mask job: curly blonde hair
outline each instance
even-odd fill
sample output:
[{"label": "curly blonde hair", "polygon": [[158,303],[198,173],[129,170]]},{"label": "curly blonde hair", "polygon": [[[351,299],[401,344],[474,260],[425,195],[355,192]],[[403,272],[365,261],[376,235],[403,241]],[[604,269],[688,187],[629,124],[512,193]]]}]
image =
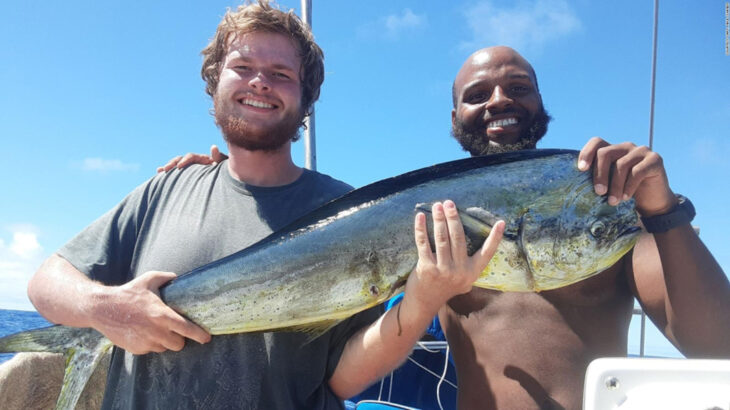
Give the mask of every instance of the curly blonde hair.
[{"label": "curly blonde hair", "polygon": [[201,53],[204,58],[200,76],[206,81],[206,93],[213,97],[218,86],[222,65],[227,53],[227,47],[231,35],[241,34],[259,31],[282,34],[290,38],[297,48],[301,59],[301,67],[300,78],[302,89],[302,108],[305,115],[310,115],[314,103],[319,97],[321,84],[324,80],[324,58],[323,51],[316,43],[309,27],[291,10],[286,13],[270,5],[268,0],[259,0],[254,4],[249,2],[238,7],[235,12],[229,9],[218,26],[214,37]]}]

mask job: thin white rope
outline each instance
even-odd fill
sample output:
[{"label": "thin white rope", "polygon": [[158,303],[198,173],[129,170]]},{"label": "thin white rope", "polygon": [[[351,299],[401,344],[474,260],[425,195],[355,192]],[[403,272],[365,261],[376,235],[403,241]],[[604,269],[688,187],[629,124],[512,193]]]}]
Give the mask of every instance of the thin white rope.
[{"label": "thin white rope", "polygon": [[443,410],[443,408],[440,397],[440,389],[442,384],[445,379],[448,367],[449,357],[449,345],[447,345],[445,351],[444,368],[436,388],[437,401],[439,406],[440,410]]},{"label": "thin white rope", "polygon": [[386,401],[390,402],[391,400],[392,393],[393,389],[393,384],[394,372],[391,372],[390,377],[389,389],[388,394],[388,400]]},{"label": "thin white rope", "polygon": [[[407,359],[419,367],[423,370],[435,377],[440,379],[440,375],[434,372],[418,362],[414,359],[410,357]],[[458,390],[458,386],[456,385],[452,382],[445,378],[445,382],[453,387]]]},{"label": "thin white rope", "polygon": [[420,341],[417,341],[417,344],[421,349],[430,353],[437,353],[440,351],[437,349],[429,349],[427,346],[427,345]]},{"label": "thin white rope", "polygon": [[385,378],[382,378],[380,382],[380,386],[379,390],[378,399],[376,400],[381,401],[382,397],[383,387]]}]

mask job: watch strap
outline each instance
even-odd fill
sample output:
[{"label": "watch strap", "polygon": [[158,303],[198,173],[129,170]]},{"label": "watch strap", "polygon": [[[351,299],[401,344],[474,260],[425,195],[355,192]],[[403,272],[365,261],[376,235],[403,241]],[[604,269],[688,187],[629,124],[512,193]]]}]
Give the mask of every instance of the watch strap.
[{"label": "watch strap", "polygon": [[678,202],[674,208],[667,213],[661,215],[657,215],[649,217],[641,217],[642,222],[647,232],[652,233],[662,233],[674,228],[688,223],[692,221],[696,214],[694,206],[689,199],[681,195],[677,194]]}]

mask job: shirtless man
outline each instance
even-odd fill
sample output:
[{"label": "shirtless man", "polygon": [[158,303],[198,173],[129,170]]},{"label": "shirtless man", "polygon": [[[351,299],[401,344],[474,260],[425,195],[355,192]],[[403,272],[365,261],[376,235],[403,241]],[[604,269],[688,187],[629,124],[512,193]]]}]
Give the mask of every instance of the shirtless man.
[{"label": "shirtless man", "polygon": [[[564,288],[538,293],[505,293],[477,288],[466,294],[452,298],[438,313],[455,361],[459,384],[458,405],[459,409],[581,409],[584,377],[587,366],[593,359],[609,356],[626,356],[628,331],[635,297],[655,324],[676,347],[688,357],[730,357],[730,283],[720,267],[695,233],[687,218],[678,218],[679,224],[666,232],[644,233],[632,251],[610,268],[596,276]],[[529,63],[513,49],[501,46],[479,50],[468,58],[457,75],[453,85],[452,133],[465,150],[475,155],[534,148],[546,131],[550,117],[544,110],[535,72]],[[641,218],[665,215],[676,209],[679,200],[670,188],[661,157],[647,148],[628,143],[613,145],[594,137],[581,149],[579,166],[583,169],[593,168],[595,190],[612,204],[634,197]],[[162,170],[195,162],[207,163],[224,158],[214,149],[210,157],[193,154],[172,159]]]},{"label": "shirtless man", "polygon": [[[584,376],[588,364],[598,357],[627,355],[627,336],[635,296],[655,324],[682,353],[689,357],[730,357],[730,285],[723,271],[695,233],[688,220],[677,226],[662,233],[644,233],[633,250],[601,274],[564,288],[538,293],[505,293],[478,288],[450,300],[439,315],[455,361],[459,384],[458,407],[462,409],[508,408],[512,409],[581,408]],[[466,60],[456,77],[453,87],[452,134],[473,155],[532,148],[547,130],[548,116],[544,110],[535,72],[529,63],[509,47],[492,47],[477,51]],[[593,166],[595,190],[598,195],[607,194],[611,204],[634,197],[638,213],[643,219],[668,213],[678,206],[678,198],[670,188],[661,157],[647,148],[628,143],[611,145],[599,138],[592,138],[580,152],[579,165],[583,170]]]}]

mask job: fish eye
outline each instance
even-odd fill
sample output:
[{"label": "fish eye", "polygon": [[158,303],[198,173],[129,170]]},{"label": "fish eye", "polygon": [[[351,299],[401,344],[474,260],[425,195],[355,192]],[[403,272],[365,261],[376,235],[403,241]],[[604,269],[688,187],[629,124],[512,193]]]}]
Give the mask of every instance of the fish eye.
[{"label": "fish eye", "polygon": [[592,236],[596,238],[598,238],[604,235],[606,231],[606,227],[604,223],[600,221],[596,221],[591,225],[590,230]]}]

